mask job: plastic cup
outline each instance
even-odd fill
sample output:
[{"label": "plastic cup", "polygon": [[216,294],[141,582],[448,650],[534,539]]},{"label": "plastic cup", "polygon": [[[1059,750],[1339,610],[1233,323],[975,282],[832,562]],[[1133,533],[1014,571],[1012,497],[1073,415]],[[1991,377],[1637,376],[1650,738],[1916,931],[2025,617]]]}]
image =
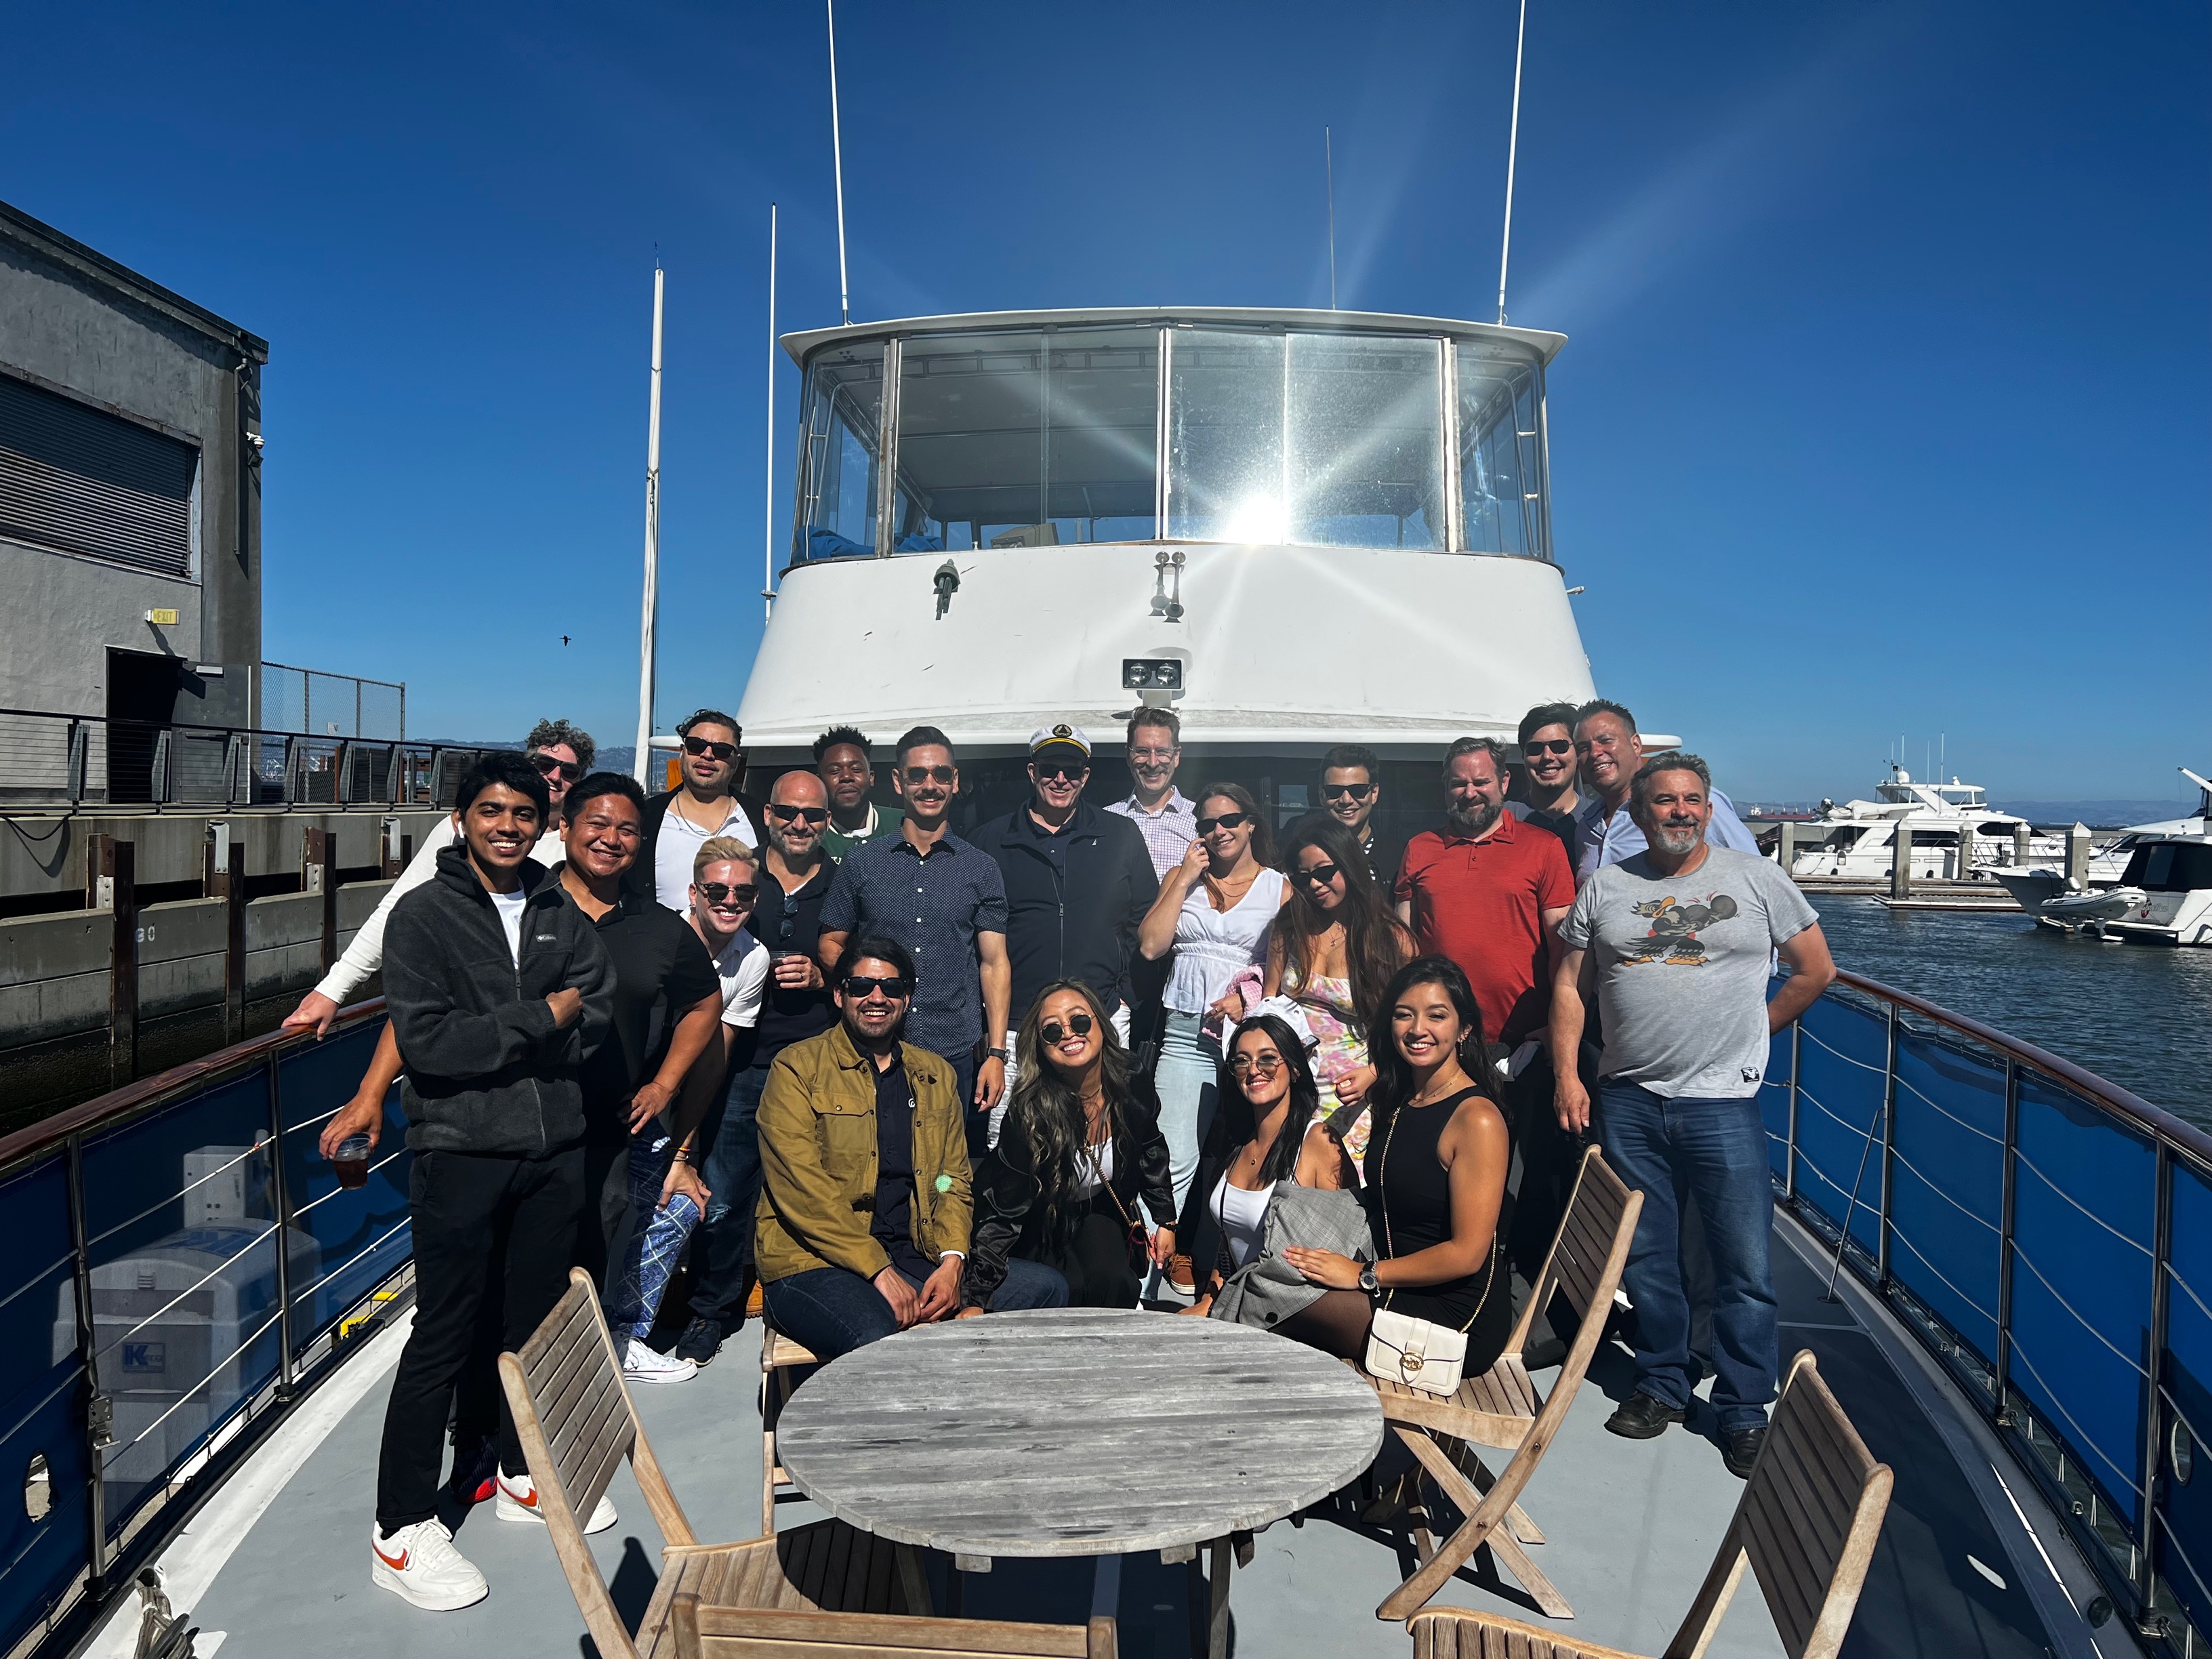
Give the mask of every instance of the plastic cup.
[{"label": "plastic cup", "polygon": [[354,1189],[363,1187],[366,1182],[371,1150],[370,1138],[365,1133],[357,1133],[345,1139],[334,1149],[330,1160],[342,1188]]}]

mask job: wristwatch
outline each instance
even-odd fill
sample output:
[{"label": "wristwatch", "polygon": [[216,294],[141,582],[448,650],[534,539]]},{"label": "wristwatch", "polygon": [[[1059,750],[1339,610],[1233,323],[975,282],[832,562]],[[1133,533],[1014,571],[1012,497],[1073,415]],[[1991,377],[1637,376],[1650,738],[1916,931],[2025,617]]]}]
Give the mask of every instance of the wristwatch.
[{"label": "wristwatch", "polygon": [[1009,1059],[1009,1051],[1003,1048],[994,1047],[987,1049],[987,1057],[1004,1062]]},{"label": "wristwatch", "polygon": [[1379,1294],[1381,1289],[1374,1262],[1365,1262],[1361,1265],[1358,1287],[1371,1297]]}]

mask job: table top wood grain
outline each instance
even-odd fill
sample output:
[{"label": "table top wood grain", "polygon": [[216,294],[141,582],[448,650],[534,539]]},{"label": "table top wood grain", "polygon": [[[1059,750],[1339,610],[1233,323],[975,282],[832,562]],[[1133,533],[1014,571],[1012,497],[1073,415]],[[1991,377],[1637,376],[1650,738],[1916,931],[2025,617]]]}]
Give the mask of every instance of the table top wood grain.
[{"label": "table top wood grain", "polygon": [[1318,1501],[1358,1475],[1379,1450],[1385,1425],[1375,1391],[1337,1359],[1270,1333],[1201,1318],[1133,1311],[1071,1309],[1008,1313],[918,1328],[846,1354],[801,1385],[776,1427],[779,1458],[799,1490],[833,1516],[891,1540],[976,1557],[1095,1556],[1180,1547],[1264,1526]]}]

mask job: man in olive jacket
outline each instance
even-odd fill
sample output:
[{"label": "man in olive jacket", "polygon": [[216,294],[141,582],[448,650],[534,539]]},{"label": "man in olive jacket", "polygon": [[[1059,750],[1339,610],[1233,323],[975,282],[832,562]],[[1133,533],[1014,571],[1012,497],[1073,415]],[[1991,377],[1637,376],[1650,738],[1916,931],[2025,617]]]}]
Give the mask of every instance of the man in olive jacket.
[{"label": "man in olive jacket", "polygon": [[[757,1212],[756,1258],[767,1310],[776,1328],[825,1360],[915,1325],[959,1315],[961,1276],[971,1231],[970,1170],[962,1106],[949,1062],[898,1037],[916,982],[913,958],[894,940],[861,937],[843,953],[835,990],[841,1023],[825,1033],[785,1048],[771,1066],[756,1116],[763,1185]],[[1054,1269],[1016,1260],[988,1304],[990,1311],[1066,1305],[1067,1285]]]}]

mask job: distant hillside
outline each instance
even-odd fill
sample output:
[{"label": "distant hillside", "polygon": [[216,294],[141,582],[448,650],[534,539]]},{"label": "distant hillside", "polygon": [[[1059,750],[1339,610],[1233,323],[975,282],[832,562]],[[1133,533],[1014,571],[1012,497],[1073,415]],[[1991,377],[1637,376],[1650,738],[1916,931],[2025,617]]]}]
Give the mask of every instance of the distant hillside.
[{"label": "distant hillside", "polygon": [[2117,828],[2130,824],[2178,818],[2193,814],[2197,803],[2194,794],[2179,800],[2129,799],[2046,800],[1998,796],[1994,802],[2003,810],[2039,823],[2070,824],[2078,821],[2094,828]]}]

